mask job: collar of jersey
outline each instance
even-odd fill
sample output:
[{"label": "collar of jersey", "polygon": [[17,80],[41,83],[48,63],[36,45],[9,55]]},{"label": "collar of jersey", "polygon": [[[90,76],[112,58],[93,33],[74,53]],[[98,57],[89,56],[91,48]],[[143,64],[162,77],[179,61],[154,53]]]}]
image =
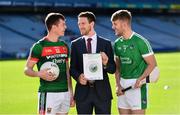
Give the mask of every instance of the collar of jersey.
[{"label": "collar of jersey", "polygon": [[131,35],[128,39],[124,39],[123,35],[122,37],[121,35],[120,39],[125,40],[129,40],[133,37],[134,33],[135,35],[134,30]]},{"label": "collar of jersey", "polygon": [[[44,40],[48,41],[48,42],[53,42],[53,41],[50,41],[50,39],[46,37],[44,37]],[[59,42],[59,39],[56,42]],[[55,42],[54,43],[55,43]]]}]

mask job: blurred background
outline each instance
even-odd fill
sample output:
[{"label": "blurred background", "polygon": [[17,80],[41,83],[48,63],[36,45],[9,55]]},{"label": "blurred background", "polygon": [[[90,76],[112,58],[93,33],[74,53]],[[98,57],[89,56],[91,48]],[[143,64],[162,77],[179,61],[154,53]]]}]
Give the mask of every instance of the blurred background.
[{"label": "blurred background", "polygon": [[[112,29],[112,25],[110,19],[113,12],[122,9],[127,9],[131,11],[133,16],[132,23],[132,29],[136,32],[147,38],[154,50],[160,72],[160,80],[155,84],[149,84],[149,102],[147,112],[147,114],[180,114],[180,61],[180,0],[0,0],[0,114],[37,114],[37,94],[39,83],[39,79],[25,76],[23,72],[28,54],[30,49],[33,44],[46,35],[46,29],[44,23],[44,19],[47,14],[51,12],[61,12],[66,18],[67,29],[64,37],[60,38],[66,42],[70,46],[71,41],[80,36],[80,34],[77,23],[77,16],[82,11],[92,11],[96,16],[97,20],[95,28],[98,35],[108,38],[113,44],[116,38]],[[113,74],[109,76],[113,94],[112,107],[112,114],[118,114],[117,105],[117,97],[115,93],[115,79]],[[77,114],[75,108],[71,108],[69,114]],[[75,82],[73,79],[73,86],[75,86]]]},{"label": "blurred background", "polygon": [[46,29],[44,25],[44,19],[46,15],[50,12],[59,12],[65,15],[67,24],[67,28],[65,37],[61,38],[65,41],[70,45],[71,41],[80,36],[79,30],[77,24],[77,15],[82,11],[90,11],[94,12],[97,18],[96,27],[96,33],[109,39],[113,42],[116,38],[112,29],[111,24],[110,18],[112,14],[116,11],[120,9],[127,9],[132,12],[133,20],[133,30],[138,33],[142,35],[149,40],[155,52],[163,52],[180,51],[180,0],[0,0],[0,59],[22,59],[27,57],[29,50],[33,43],[34,43],[43,37],[46,33]]}]

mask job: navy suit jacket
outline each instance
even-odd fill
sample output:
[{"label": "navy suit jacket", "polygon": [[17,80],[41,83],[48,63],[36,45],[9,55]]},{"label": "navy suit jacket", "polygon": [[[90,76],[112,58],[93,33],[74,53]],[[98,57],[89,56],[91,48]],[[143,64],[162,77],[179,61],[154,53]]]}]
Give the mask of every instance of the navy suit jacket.
[{"label": "navy suit jacket", "polygon": [[[83,73],[83,54],[88,52],[87,51],[85,41],[85,39],[81,37],[71,42],[71,53],[70,70],[70,74],[77,82],[76,81],[75,94],[75,100],[78,101],[82,101],[87,97],[89,89],[90,88],[88,84],[86,85],[81,85],[78,79],[81,73]],[[111,100],[112,98],[112,94],[111,87],[109,81],[108,74],[106,73],[110,73],[112,74],[115,72],[116,68],[114,60],[114,55],[111,43],[110,41],[99,36],[97,36],[97,46],[96,53],[105,52],[109,59],[108,62],[106,69],[103,68],[103,80],[96,80],[94,84],[96,86],[94,87],[98,96],[101,100]]]}]

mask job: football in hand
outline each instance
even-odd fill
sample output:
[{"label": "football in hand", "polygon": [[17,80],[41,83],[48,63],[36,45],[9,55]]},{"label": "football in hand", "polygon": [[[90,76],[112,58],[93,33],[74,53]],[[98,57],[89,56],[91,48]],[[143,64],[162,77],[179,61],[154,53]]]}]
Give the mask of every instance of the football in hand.
[{"label": "football in hand", "polygon": [[42,64],[40,68],[40,70],[48,69],[48,71],[46,72],[52,73],[55,78],[57,78],[59,75],[59,70],[60,72],[58,65],[56,63],[52,62],[46,62]]}]

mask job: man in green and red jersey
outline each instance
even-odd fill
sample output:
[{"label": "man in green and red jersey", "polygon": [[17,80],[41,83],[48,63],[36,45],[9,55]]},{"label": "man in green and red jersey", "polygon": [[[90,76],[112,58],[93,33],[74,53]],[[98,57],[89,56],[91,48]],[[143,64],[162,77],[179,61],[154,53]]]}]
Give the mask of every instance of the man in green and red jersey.
[{"label": "man in green and red jersey", "polygon": [[[66,28],[65,18],[62,14],[58,13],[49,13],[46,18],[45,21],[46,27],[48,32],[47,36],[46,36],[37,42],[32,46],[30,54],[27,60],[27,63],[24,71],[27,76],[34,77],[39,77],[40,79],[40,84],[38,96],[39,105],[38,110],[39,108],[39,114],[67,114],[69,110],[70,106],[74,106],[73,93],[72,85],[70,76],[69,71],[68,57],[69,53],[67,44],[64,42],[59,40],[58,38],[64,35]],[[56,79],[53,75],[53,74],[48,72],[48,69],[40,70],[41,65],[46,62],[53,62],[57,64],[60,70],[59,75]],[[33,70],[33,69],[36,63],[37,65],[38,71]]]},{"label": "man in green and red jersey", "polygon": [[[119,10],[114,13],[111,18],[112,24],[112,28],[114,29],[115,33],[119,38],[115,41],[114,45],[114,49],[116,57],[116,67],[117,67],[115,75],[116,79],[116,91],[118,98],[118,105],[119,113],[122,114],[145,114],[145,110],[147,107],[147,84],[145,84],[141,86],[141,80],[142,80],[148,76],[155,67],[156,65],[156,61],[151,47],[147,39],[132,31],[131,27],[131,23],[132,17],[130,12],[126,10]],[[122,93],[122,89],[126,88],[133,85],[134,85],[135,89],[132,89]]]}]

